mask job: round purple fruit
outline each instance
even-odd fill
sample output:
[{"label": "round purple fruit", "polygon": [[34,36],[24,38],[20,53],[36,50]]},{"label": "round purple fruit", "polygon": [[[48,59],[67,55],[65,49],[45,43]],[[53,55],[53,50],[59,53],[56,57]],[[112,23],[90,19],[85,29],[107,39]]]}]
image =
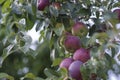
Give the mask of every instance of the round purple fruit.
[{"label": "round purple fruit", "polygon": [[72,30],[72,34],[80,37],[86,36],[88,32],[88,30],[85,24],[81,22],[77,22],[73,25]]},{"label": "round purple fruit", "polygon": [[88,61],[90,58],[90,51],[86,49],[82,48],[81,48],[77,50],[76,50],[73,56],[74,61],[75,60],[79,60],[83,62],[83,63]]},{"label": "round purple fruit", "polygon": [[66,68],[68,71],[68,69],[70,65],[74,60],[71,58],[66,58],[60,63],[59,67],[62,68]]},{"label": "round purple fruit", "polygon": [[69,76],[74,79],[77,80],[82,80],[82,76],[80,71],[80,67],[83,63],[81,61],[77,60],[73,62],[72,63],[69,67]]},{"label": "round purple fruit", "polygon": [[81,47],[81,42],[79,38],[80,37],[69,35],[65,37],[64,44],[66,50],[73,53],[74,52]]},{"label": "round purple fruit", "polygon": [[38,1],[37,5],[38,3],[37,7],[38,5],[38,10],[39,10],[43,11],[45,7],[49,5],[49,0],[38,0]]},{"label": "round purple fruit", "polygon": [[115,12],[117,15],[118,20],[120,20],[120,9],[116,9],[112,12]]}]

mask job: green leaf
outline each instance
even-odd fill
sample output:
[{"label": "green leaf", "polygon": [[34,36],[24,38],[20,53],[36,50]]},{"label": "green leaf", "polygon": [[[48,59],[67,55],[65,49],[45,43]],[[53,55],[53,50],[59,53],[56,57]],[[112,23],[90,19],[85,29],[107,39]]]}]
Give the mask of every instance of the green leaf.
[{"label": "green leaf", "polygon": [[62,60],[61,58],[56,58],[53,62],[52,66],[58,66]]},{"label": "green leaf", "polygon": [[26,54],[29,50],[30,44],[32,43],[28,44],[30,43],[26,43],[23,47],[20,48],[21,50],[22,51]]},{"label": "green leaf", "polygon": [[[87,43],[87,45],[91,45],[89,46],[96,44],[94,43],[99,43],[101,45],[106,42],[109,38],[108,34],[104,32],[100,32],[102,33],[94,33],[92,37],[91,37]],[[95,41],[98,40],[98,42]]]},{"label": "green leaf", "polygon": [[82,8],[81,7],[79,14],[80,12],[80,16],[85,16],[90,15],[90,9]]},{"label": "green leaf", "polygon": [[44,80],[41,78],[36,77],[33,73],[27,73],[25,76],[20,78],[20,80],[24,80],[26,78],[34,80]]},{"label": "green leaf", "polygon": [[116,53],[116,49],[115,48],[111,48],[112,53],[112,57],[114,57]]},{"label": "green leaf", "polygon": [[117,57],[120,62],[120,53]]},{"label": "green leaf", "polygon": [[3,62],[11,53],[12,48],[13,50],[14,45],[10,44],[12,45],[7,46],[9,47],[4,48],[2,56],[0,58],[0,67],[2,67]]},{"label": "green leaf", "polygon": [[10,5],[12,2],[12,0],[6,0],[6,1],[2,7],[2,12],[4,13],[9,11],[10,9]]},{"label": "green leaf", "polygon": [[30,48],[29,49],[26,53],[27,54],[33,57],[33,58],[37,58],[36,57],[38,53],[34,50]]},{"label": "green leaf", "polygon": [[105,53],[105,56],[107,60],[111,62],[111,58],[112,58],[109,54]]},{"label": "green leaf", "polygon": [[[47,37],[45,38],[51,42],[50,40],[54,37],[52,37],[53,33],[52,30],[48,29],[47,29],[45,37]],[[54,41],[54,40],[53,39],[53,41]],[[50,42],[50,44],[51,44],[51,43]]]},{"label": "green leaf", "polygon": [[56,10],[53,6],[48,7],[50,8],[50,12],[53,16],[58,17],[59,12],[58,12],[57,8]]},{"label": "green leaf", "polygon": [[12,4],[12,13],[18,14],[16,16],[18,17],[23,14],[22,13],[21,7],[16,4]]},{"label": "green leaf", "polygon": [[35,75],[31,73],[27,73],[24,78],[28,78],[33,79],[35,78]]},{"label": "green leaf", "polygon": [[[25,33],[21,31],[21,33],[20,31],[16,37],[17,42],[20,50],[26,54],[28,52],[29,52],[30,49],[29,49],[31,45],[32,40],[31,36],[30,36]],[[33,52],[32,50],[31,52]]]},{"label": "green leaf", "polygon": [[0,73],[0,79],[5,78],[10,79],[8,80],[13,80],[15,79],[11,76],[5,73]]},{"label": "green leaf", "polygon": [[86,42],[90,41],[88,40],[90,39],[85,37],[87,36],[82,36],[84,37],[80,37],[82,38],[80,39],[82,44],[84,44],[83,47],[87,48],[88,47]]},{"label": "green leaf", "polygon": [[1,29],[0,30],[0,41],[1,41],[5,38],[6,32],[5,28]]},{"label": "green leaf", "polygon": [[23,6],[25,10],[28,14],[34,15],[32,8],[32,6],[33,5],[29,4],[25,6]]},{"label": "green leaf", "polygon": [[29,14],[27,14],[26,21],[26,30],[29,30],[34,26],[35,22],[35,17],[33,15]]},{"label": "green leaf", "polygon": [[90,26],[89,32],[89,36],[92,36],[95,31],[96,27],[94,24],[91,28]]},{"label": "green leaf", "polygon": [[37,77],[33,80],[45,80],[45,79]]},{"label": "green leaf", "polygon": [[120,2],[118,2],[114,4],[113,3],[113,7],[117,7],[120,6]]},{"label": "green leaf", "polygon": [[8,38],[8,42],[13,43],[13,42],[15,39],[16,34],[13,32],[12,32],[8,35],[7,40]]},{"label": "green leaf", "polygon": [[1,4],[5,1],[7,0],[0,0],[0,4]]},{"label": "green leaf", "polygon": [[39,31],[43,26],[44,28],[44,22],[45,21],[42,20],[38,21],[35,29],[37,30],[35,31]]},{"label": "green leaf", "polygon": [[46,68],[44,71],[45,75],[48,77],[54,76],[53,75],[50,71],[49,73],[49,69]]},{"label": "green leaf", "polygon": [[68,72],[66,68],[60,68],[60,70],[61,74],[65,76],[66,74],[67,76]]},{"label": "green leaf", "polygon": [[112,68],[113,64],[115,64],[116,63],[114,59],[108,54],[105,53],[106,61],[107,62],[109,63],[105,66],[108,66],[108,68]]},{"label": "green leaf", "polygon": [[44,71],[45,75],[48,77],[56,76],[57,77],[60,75],[55,71],[51,69],[46,68]]},{"label": "green leaf", "polygon": [[37,7],[36,6],[37,0],[32,0],[31,5],[32,3],[32,10],[35,15],[36,15],[36,14],[37,8],[36,10]]},{"label": "green leaf", "polygon": [[[89,68],[90,66],[85,65],[87,66],[84,65],[83,67],[83,64],[80,68],[81,73],[84,80],[87,80],[89,78],[91,70]],[[95,69],[94,68],[94,70],[95,70]]]},{"label": "green leaf", "polygon": [[117,14],[109,11],[110,12],[105,12],[104,17],[105,20],[110,22],[112,24],[113,30],[116,30],[116,24],[120,22],[119,21],[117,17]]},{"label": "green leaf", "polygon": [[64,29],[64,25],[62,23],[58,23],[54,26],[56,27],[53,29],[57,35],[58,36],[62,35],[62,33]]}]

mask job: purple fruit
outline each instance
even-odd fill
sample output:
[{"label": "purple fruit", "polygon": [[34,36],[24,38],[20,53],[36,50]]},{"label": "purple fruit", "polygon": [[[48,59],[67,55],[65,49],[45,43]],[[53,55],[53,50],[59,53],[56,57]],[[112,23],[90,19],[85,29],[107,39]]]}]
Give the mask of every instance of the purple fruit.
[{"label": "purple fruit", "polygon": [[83,63],[81,61],[77,60],[73,62],[72,63],[69,67],[69,76],[76,80],[82,80],[82,76],[80,71],[80,67]]},{"label": "purple fruit", "polygon": [[74,60],[71,58],[66,58],[61,62],[59,67],[62,68],[66,68],[68,71],[68,69],[70,65]]},{"label": "purple fruit", "polygon": [[72,34],[78,36],[82,37],[87,35],[88,31],[88,29],[87,29],[85,24],[81,22],[77,22],[73,25],[72,30]]},{"label": "purple fruit", "polygon": [[115,9],[113,12],[117,13],[117,16],[120,21],[120,9]]},{"label": "purple fruit", "polygon": [[66,50],[73,53],[74,52],[81,47],[81,42],[79,38],[80,37],[69,35],[65,37],[64,44]]},{"label": "purple fruit", "polygon": [[66,31],[63,31],[63,32],[60,38],[60,45],[63,46],[64,46],[64,40],[65,42],[66,37],[72,35],[72,34]]},{"label": "purple fruit", "polygon": [[76,50],[73,56],[74,61],[75,60],[79,60],[83,62],[83,63],[89,60],[90,58],[90,51],[86,49],[82,48],[79,48],[81,49]]},{"label": "purple fruit", "polygon": [[43,11],[45,7],[49,5],[49,0],[38,0],[38,10],[39,10]]}]

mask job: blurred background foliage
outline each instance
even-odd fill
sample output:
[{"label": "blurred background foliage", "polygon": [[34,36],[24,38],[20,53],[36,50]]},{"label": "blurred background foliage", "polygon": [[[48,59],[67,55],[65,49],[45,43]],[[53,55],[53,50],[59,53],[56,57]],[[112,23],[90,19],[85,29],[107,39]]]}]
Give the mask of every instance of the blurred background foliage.
[{"label": "blurred background foliage", "polygon": [[[84,43],[84,47],[87,48],[93,46],[91,49],[91,59],[85,64],[81,67],[81,71],[84,80],[88,80],[90,77],[91,73],[93,73],[97,74],[98,80],[102,79],[105,80],[109,79],[109,77],[108,73],[111,71],[118,76],[120,76],[120,56],[119,52],[120,46],[120,33],[119,35],[120,28],[115,26],[120,22],[116,19],[116,14],[112,12],[112,9],[116,7],[120,7],[120,3],[119,0],[49,0],[51,4],[44,9],[44,11],[39,11],[37,8],[37,0],[0,0],[0,79],[6,80],[5,78],[9,79],[10,80],[20,80],[18,79],[25,80],[45,80],[43,79],[50,80],[62,80],[68,77],[67,75],[67,71],[64,69],[59,70],[58,66],[61,60],[66,57],[71,56],[68,53],[61,44],[61,40],[60,40],[62,36],[64,31],[72,32],[71,31],[71,27],[74,23],[76,21],[81,21],[85,23],[89,29],[88,36],[83,36],[81,39],[83,45]],[[27,35],[27,31],[31,30],[34,26],[36,31],[40,33],[39,41],[38,41],[33,44],[37,47],[33,50],[30,46],[32,45],[32,40],[31,36]],[[61,6],[59,10],[55,8],[52,4],[54,2],[59,2]]]}]

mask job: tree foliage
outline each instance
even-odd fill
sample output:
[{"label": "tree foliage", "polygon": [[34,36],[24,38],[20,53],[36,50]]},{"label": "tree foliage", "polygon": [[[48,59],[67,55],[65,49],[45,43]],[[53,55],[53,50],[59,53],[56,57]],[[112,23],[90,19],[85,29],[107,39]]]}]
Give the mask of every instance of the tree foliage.
[{"label": "tree foliage", "polygon": [[[81,22],[85,24],[87,29],[87,35],[77,36],[80,38],[81,42],[83,48],[90,49],[90,54],[91,58],[85,63],[81,66],[80,70],[83,77],[83,80],[90,80],[92,74],[97,76],[97,80],[101,80],[101,79],[105,80],[109,79],[109,75],[108,74],[111,69],[116,75],[120,74],[120,56],[119,52],[120,44],[120,25],[116,26],[120,21],[117,13],[113,12],[113,9],[120,6],[120,4],[119,0],[49,0],[50,4],[43,9],[45,10],[38,10],[37,1],[38,0],[0,0],[0,79],[19,80],[55,80],[66,80],[68,79],[73,80],[68,75],[68,74],[67,70],[63,68],[61,70],[59,67],[60,62],[65,58],[73,56],[72,55],[72,53],[66,50],[63,43],[66,33],[64,32],[70,32],[68,33],[73,34],[71,30],[73,25],[77,22]],[[40,33],[39,41],[34,45],[37,47],[35,50],[30,47],[32,43],[32,39],[31,36],[27,35],[27,32],[33,28],[34,26],[36,31]],[[59,3],[56,8],[54,3]]]}]

